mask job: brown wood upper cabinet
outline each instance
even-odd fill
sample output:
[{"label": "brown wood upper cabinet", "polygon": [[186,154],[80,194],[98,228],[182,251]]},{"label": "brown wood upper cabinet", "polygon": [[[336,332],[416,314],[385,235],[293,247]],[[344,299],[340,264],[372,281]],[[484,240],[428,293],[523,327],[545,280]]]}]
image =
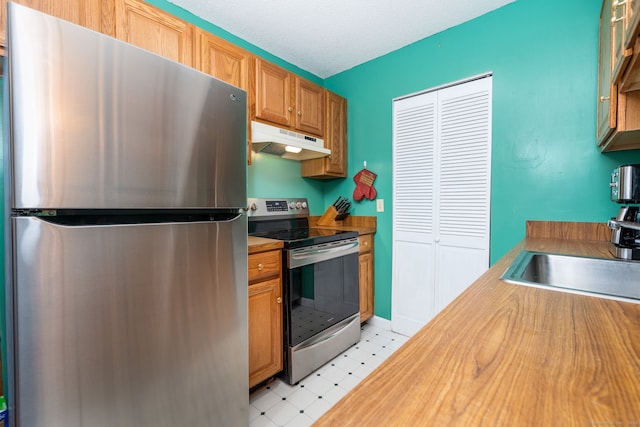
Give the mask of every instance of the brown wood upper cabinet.
[{"label": "brown wood upper cabinet", "polygon": [[[196,27],[195,32],[195,68],[221,80],[241,88],[247,91],[247,105],[251,105],[250,82],[252,54],[245,50],[238,47],[227,41]],[[250,135],[251,129],[249,115],[247,110],[247,163],[251,165],[251,156]]]},{"label": "brown wood upper cabinet", "polygon": [[[189,66],[194,66],[193,43],[194,26],[140,0],[13,0],[18,3],[119,39],[161,55]],[[6,19],[5,15],[6,0],[0,0],[0,23],[2,27],[0,31],[0,39],[4,51]]]},{"label": "brown wood upper cabinet", "polygon": [[[17,3],[48,14],[74,23],[111,36],[114,36],[114,0],[13,0],[13,3]],[[3,56],[6,39],[6,0],[0,0],[0,52]]]},{"label": "brown wood upper cabinet", "polygon": [[295,122],[295,128],[301,131],[310,133],[321,136],[324,136],[324,89],[317,85],[299,77],[295,76],[294,80],[295,84],[295,100],[294,104]]},{"label": "brown wood upper cabinet", "polygon": [[626,92],[640,90],[640,0],[627,0],[625,26],[625,48],[631,52],[631,56],[626,70],[621,79],[621,91]]},{"label": "brown wood upper cabinet", "polygon": [[256,118],[287,128],[319,136],[324,136],[324,92],[323,88],[260,58],[255,59],[255,104],[252,116]]},{"label": "brown wood upper cabinet", "polygon": [[252,55],[247,51],[238,47],[227,41],[211,34],[197,27],[195,42],[196,47],[195,62],[195,68],[219,79],[248,91],[249,87],[249,75]]},{"label": "brown wood upper cabinet", "polygon": [[601,151],[614,151],[640,148],[640,43],[638,42],[640,5],[640,0],[603,0],[600,21],[600,48],[599,55],[597,141]]},{"label": "brown wood upper cabinet", "polygon": [[627,5],[625,27],[625,48],[630,49],[634,47],[636,40],[640,34],[640,0],[627,0],[628,4]]},{"label": "brown wood upper cabinet", "polygon": [[612,0],[611,5],[611,31],[612,61],[613,72],[612,70],[612,80],[614,84],[619,83],[623,72],[628,64],[632,53],[632,44],[627,48],[628,42],[625,38],[628,34],[630,13],[629,0]]},{"label": "brown wood upper cabinet", "polygon": [[322,179],[342,178],[346,177],[347,167],[347,100],[334,93],[325,90],[325,126],[324,141],[325,147],[331,150],[331,154],[326,157],[315,159],[302,161],[301,170],[301,176]]},{"label": "brown wood upper cabinet", "polygon": [[119,39],[186,65],[192,67],[194,66],[193,44],[194,26],[172,15],[139,0],[115,0],[116,17],[115,22],[115,36]]},{"label": "brown wood upper cabinet", "polygon": [[611,29],[610,31],[611,13],[611,0],[605,0],[602,6],[600,18],[598,71],[598,90],[597,113],[597,137],[598,145],[604,144],[616,125],[616,111],[617,87],[612,84],[611,74],[612,68]]}]

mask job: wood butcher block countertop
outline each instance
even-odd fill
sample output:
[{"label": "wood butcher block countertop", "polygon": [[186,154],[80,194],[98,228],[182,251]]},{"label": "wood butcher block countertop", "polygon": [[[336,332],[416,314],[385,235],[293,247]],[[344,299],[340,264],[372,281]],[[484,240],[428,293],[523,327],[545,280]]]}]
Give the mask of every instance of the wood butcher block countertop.
[{"label": "wood butcher block countertop", "polygon": [[506,283],[498,279],[521,249],[610,258],[607,242],[598,241],[527,238],[505,256],[314,424],[314,426],[543,426],[640,426],[640,304],[586,296]]},{"label": "wood butcher block countertop", "polygon": [[248,254],[252,254],[272,250],[279,249],[283,249],[283,242],[279,240],[265,238],[252,236],[248,236]]}]

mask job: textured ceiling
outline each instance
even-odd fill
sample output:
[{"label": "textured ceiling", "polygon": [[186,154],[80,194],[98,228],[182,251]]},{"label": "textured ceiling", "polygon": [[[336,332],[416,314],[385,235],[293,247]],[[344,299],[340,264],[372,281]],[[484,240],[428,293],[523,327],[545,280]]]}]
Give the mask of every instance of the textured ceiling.
[{"label": "textured ceiling", "polygon": [[278,57],[322,78],[328,77],[501,7],[516,0],[275,0],[168,0],[205,20]]}]

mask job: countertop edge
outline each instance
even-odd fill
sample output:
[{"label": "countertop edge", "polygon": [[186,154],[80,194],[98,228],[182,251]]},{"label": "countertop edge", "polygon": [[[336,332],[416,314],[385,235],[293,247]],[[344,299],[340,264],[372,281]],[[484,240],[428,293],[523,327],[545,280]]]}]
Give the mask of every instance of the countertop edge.
[{"label": "countertop edge", "polygon": [[640,419],[637,403],[640,399],[640,304],[624,302],[506,283],[498,279],[522,249],[596,257],[611,258],[607,242],[558,239],[526,238],[520,242],[333,407],[314,426],[396,425],[406,425],[417,420],[423,425],[584,425],[602,422],[639,423]]},{"label": "countertop edge", "polygon": [[258,253],[272,250],[283,249],[283,242],[279,240],[265,238],[253,236],[248,236],[248,255]]}]

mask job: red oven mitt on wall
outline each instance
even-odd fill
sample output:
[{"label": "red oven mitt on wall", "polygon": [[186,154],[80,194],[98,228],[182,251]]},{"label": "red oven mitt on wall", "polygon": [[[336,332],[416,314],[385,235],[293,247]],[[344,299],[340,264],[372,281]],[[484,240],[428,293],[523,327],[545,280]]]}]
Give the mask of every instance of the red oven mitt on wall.
[{"label": "red oven mitt on wall", "polygon": [[373,186],[373,183],[378,175],[364,168],[355,175],[353,179],[356,184],[356,187],[353,193],[353,197],[355,201],[360,201],[364,198],[371,200],[375,199],[377,195],[377,192]]}]

